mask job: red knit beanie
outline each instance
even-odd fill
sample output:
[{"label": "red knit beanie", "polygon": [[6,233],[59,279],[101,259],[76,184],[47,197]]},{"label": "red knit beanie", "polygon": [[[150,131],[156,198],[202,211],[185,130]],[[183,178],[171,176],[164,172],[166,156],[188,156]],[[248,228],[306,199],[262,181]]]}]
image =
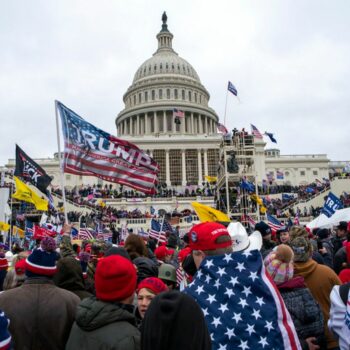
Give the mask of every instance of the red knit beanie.
[{"label": "red knit beanie", "polygon": [[121,301],[132,295],[136,289],[137,275],[134,265],[127,259],[118,255],[113,255],[100,259],[97,265],[95,275],[96,298],[105,301]]},{"label": "red knit beanie", "polygon": [[4,253],[2,251],[0,254],[0,270],[7,270],[8,268],[8,260],[6,258]]},{"label": "red knit beanie", "polygon": [[156,295],[160,294],[162,292],[168,291],[168,287],[166,285],[161,279],[154,277],[150,277],[145,279],[140,282],[137,289],[137,294],[142,288],[146,288],[151,291]]},{"label": "red knit beanie", "polygon": [[343,269],[339,274],[339,278],[343,284],[350,282],[350,270],[348,267],[347,269]]}]

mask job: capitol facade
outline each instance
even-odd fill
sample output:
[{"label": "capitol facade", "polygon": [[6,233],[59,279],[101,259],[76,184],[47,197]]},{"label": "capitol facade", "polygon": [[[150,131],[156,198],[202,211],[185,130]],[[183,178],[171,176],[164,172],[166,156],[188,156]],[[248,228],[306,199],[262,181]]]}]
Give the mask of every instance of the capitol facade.
[{"label": "capitol facade", "polygon": [[[151,58],[145,61],[137,70],[132,83],[123,97],[125,107],[116,118],[116,126],[119,137],[136,144],[151,155],[160,166],[160,174],[159,181],[169,186],[201,185],[205,175],[216,176],[218,163],[218,149],[223,136],[217,133],[217,127],[219,119],[215,111],[207,105],[211,96],[202,84],[196,71],[189,63],[175,52],[172,45],[173,35],[168,29],[166,15],[163,14],[163,25],[157,36],[158,48]],[[174,108],[184,113],[180,119],[174,116]]]},{"label": "capitol facade", "polygon": [[[123,97],[125,107],[117,116],[115,120],[118,137],[134,143],[153,157],[160,167],[159,182],[163,185],[180,191],[186,186],[201,186],[205,180],[205,176],[217,176],[220,162],[219,156],[220,146],[225,141],[222,134],[217,131],[219,118],[215,111],[209,106],[210,94],[203,85],[195,69],[173,49],[173,34],[168,30],[167,17],[164,12],[162,19],[163,23],[160,31],[156,36],[158,47],[152,57],[148,59],[137,69],[132,82]],[[254,176],[259,184],[270,175],[277,184],[287,183],[296,186],[309,183],[329,176],[329,160],[326,154],[307,155],[281,155],[277,149],[267,150],[264,140],[254,139]],[[55,187],[59,185],[59,164],[57,154],[54,158],[34,159],[54,178],[52,183]],[[97,178],[65,174],[65,180],[67,187],[98,184],[105,185],[103,181]],[[15,159],[10,159],[6,167],[12,169],[15,165]],[[180,118],[175,116],[174,108],[183,114]]]}]

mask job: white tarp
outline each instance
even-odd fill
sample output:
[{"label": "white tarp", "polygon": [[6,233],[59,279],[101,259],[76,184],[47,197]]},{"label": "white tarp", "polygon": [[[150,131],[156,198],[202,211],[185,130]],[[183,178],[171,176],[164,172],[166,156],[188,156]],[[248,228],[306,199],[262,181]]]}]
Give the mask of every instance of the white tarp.
[{"label": "white tarp", "polygon": [[306,226],[312,230],[312,229],[317,228],[330,228],[339,224],[340,221],[345,221],[349,222],[350,220],[350,208],[347,208],[338,210],[329,218],[326,215],[322,214],[307,224]]}]

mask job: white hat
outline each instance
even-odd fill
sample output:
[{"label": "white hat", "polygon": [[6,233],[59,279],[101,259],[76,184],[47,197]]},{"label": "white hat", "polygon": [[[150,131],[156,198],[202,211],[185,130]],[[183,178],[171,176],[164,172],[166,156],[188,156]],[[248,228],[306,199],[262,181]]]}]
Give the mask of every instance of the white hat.
[{"label": "white hat", "polygon": [[243,250],[247,251],[256,250],[254,249],[260,250],[262,246],[262,237],[259,231],[254,231],[249,237],[246,230],[243,225],[239,222],[232,222],[228,225],[227,229],[231,237],[232,242],[233,252],[238,252]]}]

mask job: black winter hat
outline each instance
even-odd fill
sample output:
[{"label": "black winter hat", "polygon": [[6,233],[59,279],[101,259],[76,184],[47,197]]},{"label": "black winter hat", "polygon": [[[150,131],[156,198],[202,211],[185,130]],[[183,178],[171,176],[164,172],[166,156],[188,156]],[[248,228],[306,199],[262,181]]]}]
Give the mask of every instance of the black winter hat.
[{"label": "black winter hat", "polygon": [[271,234],[271,228],[263,221],[261,221],[255,225],[255,230],[260,232],[263,237],[267,235]]},{"label": "black winter hat", "polygon": [[153,299],[145,315],[141,330],[141,346],[143,350],[179,350],[211,350],[211,341],[202,310],[192,297],[177,291],[172,291],[159,294]]}]

